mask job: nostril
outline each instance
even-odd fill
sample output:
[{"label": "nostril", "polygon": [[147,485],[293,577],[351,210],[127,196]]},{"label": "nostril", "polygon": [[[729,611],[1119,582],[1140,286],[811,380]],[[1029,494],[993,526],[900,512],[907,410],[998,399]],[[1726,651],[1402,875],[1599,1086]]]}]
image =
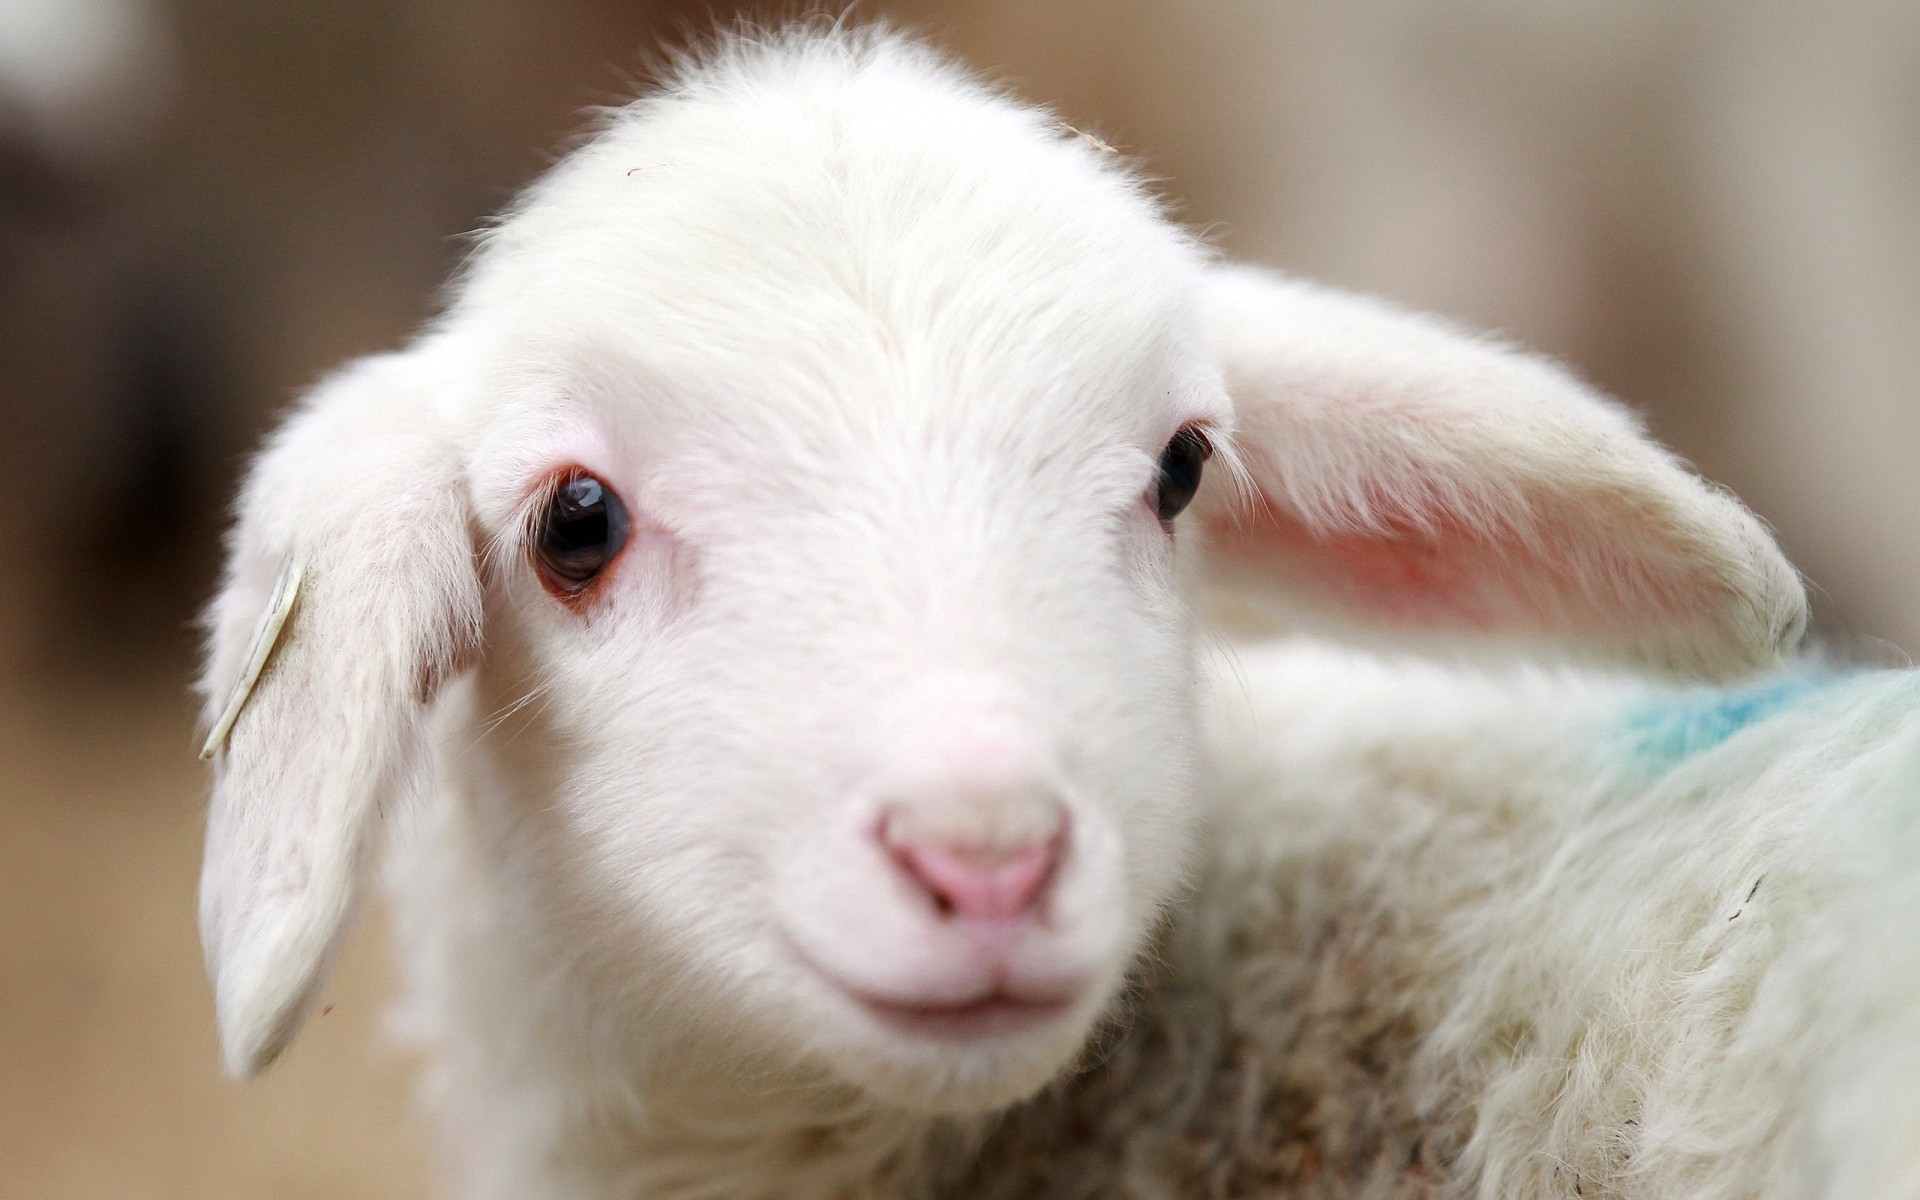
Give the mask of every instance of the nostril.
[{"label": "nostril", "polygon": [[1052,876],[1059,857],[1061,838],[1057,833],[1041,842],[1011,849],[937,845],[895,844],[892,848],[896,863],[932,898],[941,915],[971,919],[1002,919],[1020,916],[1032,908]]}]

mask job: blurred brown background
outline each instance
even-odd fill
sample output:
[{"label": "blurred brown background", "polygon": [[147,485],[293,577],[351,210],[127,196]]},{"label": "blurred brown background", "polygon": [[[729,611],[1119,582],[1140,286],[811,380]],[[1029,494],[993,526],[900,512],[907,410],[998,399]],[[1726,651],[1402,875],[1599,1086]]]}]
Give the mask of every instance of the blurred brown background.
[{"label": "blurred brown background", "polygon": [[[190,616],[210,588],[219,520],[241,458],[289,396],[339,358],[393,345],[425,315],[468,230],[539,169],[588,105],[630,95],[643,51],[750,5],[588,0],[0,0],[0,757],[0,1197],[424,1196],[420,1139],[404,1119],[406,1065],[377,1044],[383,946],[360,938],[326,1014],[267,1081],[244,1089],[221,1082],[191,922],[203,773],[191,755]],[[1858,645],[1920,648],[1920,543],[1911,484],[1920,473],[1920,5],[1904,0],[1101,0],[900,0],[859,10],[906,21],[1148,163],[1190,220],[1227,250],[1495,328],[1556,354],[1647,412],[1656,430],[1769,518],[1818,586],[1822,626]]]}]

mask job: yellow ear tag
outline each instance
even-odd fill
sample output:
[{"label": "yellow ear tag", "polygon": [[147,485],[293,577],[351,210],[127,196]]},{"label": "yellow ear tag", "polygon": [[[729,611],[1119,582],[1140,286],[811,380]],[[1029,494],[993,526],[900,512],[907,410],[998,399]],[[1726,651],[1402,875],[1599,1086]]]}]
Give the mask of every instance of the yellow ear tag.
[{"label": "yellow ear tag", "polygon": [[252,693],[290,618],[298,596],[304,568],[298,560],[292,560],[282,570],[274,586],[265,611],[250,643],[244,669],[231,692],[222,714],[211,730],[199,753],[200,760],[210,760],[223,745]]}]

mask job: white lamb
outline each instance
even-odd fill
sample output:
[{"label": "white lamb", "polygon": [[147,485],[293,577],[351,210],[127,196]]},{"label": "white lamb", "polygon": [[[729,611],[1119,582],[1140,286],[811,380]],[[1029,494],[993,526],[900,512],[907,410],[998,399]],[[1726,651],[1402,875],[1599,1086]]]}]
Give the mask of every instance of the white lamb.
[{"label": "white lamb", "polygon": [[[1919,894],[1914,679],[1794,676],[1724,694],[1620,674],[1396,664],[1295,639],[1204,656],[1193,611],[1240,630],[1277,622],[1716,678],[1779,665],[1804,622],[1800,584],[1756,520],[1647,441],[1629,418],[1549,365],[1368,302],[1207,260],[1101,145],[984,89],[918,46],[883,35],[808,30],[727,43],[574,152],[487,236],[445,315],[407,351],[355,365],[319,387],[252,469],[213,626],[206,695],[243,705],[217,760],[201,915],[228,1069],[249,1076],[283,1050],[320,988],[385,822],[404,815],[391,870],[432,1093],[466,1197],[1299,1196],[1875,1197],[1920,1194],[1920,951],[1901,922]],[[274,646],[275,581],[300,589]]]}]

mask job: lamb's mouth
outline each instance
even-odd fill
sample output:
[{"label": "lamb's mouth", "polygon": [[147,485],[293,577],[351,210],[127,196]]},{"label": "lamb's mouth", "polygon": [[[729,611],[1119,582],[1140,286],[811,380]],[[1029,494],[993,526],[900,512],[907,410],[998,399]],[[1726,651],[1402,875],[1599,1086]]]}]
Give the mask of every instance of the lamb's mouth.
[{"label": "lamb's mouth", "polygon": [[1021,989],[1016,983],[995,979],[975,994],[959,999],[918,999],[877,993],[849,983],[818,964],[789,937],[788,947],[808,973],[886,1030],[913,1037],[961,1041],[1022,1034],[1074,1014],[1085,995],[1085,988]]},{"label": "lamb's mouth", "polygon": [[914,1036],[961,1040],[1021,1033],[1055,1021],[1074,1011],[1074,999],[1058,997],[1026,997],[999,990],[962,1003],[908,1003],[848,993],[876,1021],[889,1029]]}]

